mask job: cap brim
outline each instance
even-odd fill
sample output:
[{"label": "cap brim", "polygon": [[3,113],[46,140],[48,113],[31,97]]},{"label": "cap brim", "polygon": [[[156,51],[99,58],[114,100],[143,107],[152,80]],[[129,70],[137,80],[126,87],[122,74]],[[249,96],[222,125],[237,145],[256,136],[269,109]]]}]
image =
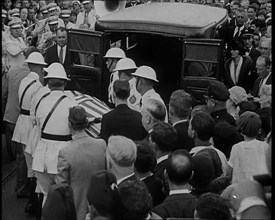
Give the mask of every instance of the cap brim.
[{"label": "cap brim", "polygon": [[50,25],[58,24],[58,22],[49,22]]},{"label": "cap brim", "polygon": [[138,68],[136,67],[137,68],[133,68],[121,69],[115,69],[112,71],[117,71],[130,70],[136,70]]},{"label": "cap brim", "polygon": [[66,15],[68,14],[64,15],[61,15],[61,17],[68,18],[66,17],[70,17],[70,15]]},{"label": "cap brim", "polygon": [[23,26],[21,24],[17,24],[15,25],[11,25],[10,28],[18,28]]},{"label": "cap brim", "polygon": [[[43,62],[34,62],[26,60],[27,63],[39,64],[40,65],[46,65],[44,66],[49,65],[47,63]],[[43,70],[45,69],[44,67]]]},{"label": "cap brim", "polygon": [[57,79],[61,79],[65,80],[70,81],[70,79],[66,77],[56,77],[50,76],[46,76],[42,78],[46,79],[50,79],[48,78]]}]

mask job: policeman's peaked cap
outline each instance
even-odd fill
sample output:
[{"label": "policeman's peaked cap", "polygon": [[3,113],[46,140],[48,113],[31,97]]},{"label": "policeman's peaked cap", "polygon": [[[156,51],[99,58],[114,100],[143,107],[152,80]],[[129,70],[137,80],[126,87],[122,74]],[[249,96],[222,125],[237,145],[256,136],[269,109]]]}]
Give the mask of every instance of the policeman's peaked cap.
[{"label": "policeman's peaked cap", "polygon": [[45,71],[48,72],[48,75],[44,77],[45,79],[52,78],[59,79],[70,80],[67,76],[66,72],[62,64],[55,62],[56,63],[52,63],[48,68],[44,68]]},{"label": "policeman's peaked cap", "polygon": [[104,57],[105,58],[124,58],[126,57],[125,53],[122,49],[115,47],[113,48],[111,48],[109,49]]},{"label": "policeman's peaked cap", "polygon": [[136,71],[134,71],[136,72],[131,74],[134,76],[140,77],[152,80],[156,82],[159,82],[156,77],[156,73],[154,69],[148,66],[144,66],[146,65],[138,67]]}]

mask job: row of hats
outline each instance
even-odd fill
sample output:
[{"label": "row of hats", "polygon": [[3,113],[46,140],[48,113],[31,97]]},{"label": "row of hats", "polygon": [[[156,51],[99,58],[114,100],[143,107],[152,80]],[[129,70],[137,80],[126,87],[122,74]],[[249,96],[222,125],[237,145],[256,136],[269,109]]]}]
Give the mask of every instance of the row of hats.
[{"label": "row of hats", "polygon": [[154,69],[148,66],[143,66],[137,67],[135,63],[132,59],[128,58],[126,58],[126,56],[123,50],[119,48],[116,47],[109,49],[104,57],[104,58],[108,59],[109,58],[121,59],[117,62],[115,70],[113,71],[131,70],[135,70],[135,72],[131,75],[146,78],[152,80],[156,82],[158,82],[157,78],[156,77],[156,73]]}]

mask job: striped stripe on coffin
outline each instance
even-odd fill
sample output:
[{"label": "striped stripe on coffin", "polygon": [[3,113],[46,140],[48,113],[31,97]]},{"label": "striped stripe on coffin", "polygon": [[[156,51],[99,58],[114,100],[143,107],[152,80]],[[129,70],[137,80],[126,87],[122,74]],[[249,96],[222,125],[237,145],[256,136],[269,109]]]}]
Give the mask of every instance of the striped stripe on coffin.
[{"label": "striped stripe on coffin", "polygon": [[[77,103],[84,108],[87,113],[87,115],[89,122],[93,122],[95,119],[99,118],[101,119],[103,114],[107,113],[111,110],[105,103],[94,97],[90,96],[86,94],[83,94],[77,91],[74,91],[66,90],[65,93],[68,96],[76,100]],[[90,123],[89,130],[86,130],[90,135],[96,138],[97,138],[100,132],[101,124],[102,123]]]}]

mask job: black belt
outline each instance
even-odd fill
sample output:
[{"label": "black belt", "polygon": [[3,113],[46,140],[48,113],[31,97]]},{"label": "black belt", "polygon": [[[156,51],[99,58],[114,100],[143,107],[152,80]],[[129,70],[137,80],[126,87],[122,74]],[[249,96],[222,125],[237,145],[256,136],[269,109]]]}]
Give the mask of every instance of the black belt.
[{"label": "black belt", "polygon": [[59,141],[68,141],[72,140],[72,135],[57,135],[49,134],[42,132],[41,137],[41,138],[50,140]]},{"label": "black belt", "polygon": [[20,112],[20,114],[29,116],[30,115],[30,111],[28,110],[22,109],[21,107]]}]

